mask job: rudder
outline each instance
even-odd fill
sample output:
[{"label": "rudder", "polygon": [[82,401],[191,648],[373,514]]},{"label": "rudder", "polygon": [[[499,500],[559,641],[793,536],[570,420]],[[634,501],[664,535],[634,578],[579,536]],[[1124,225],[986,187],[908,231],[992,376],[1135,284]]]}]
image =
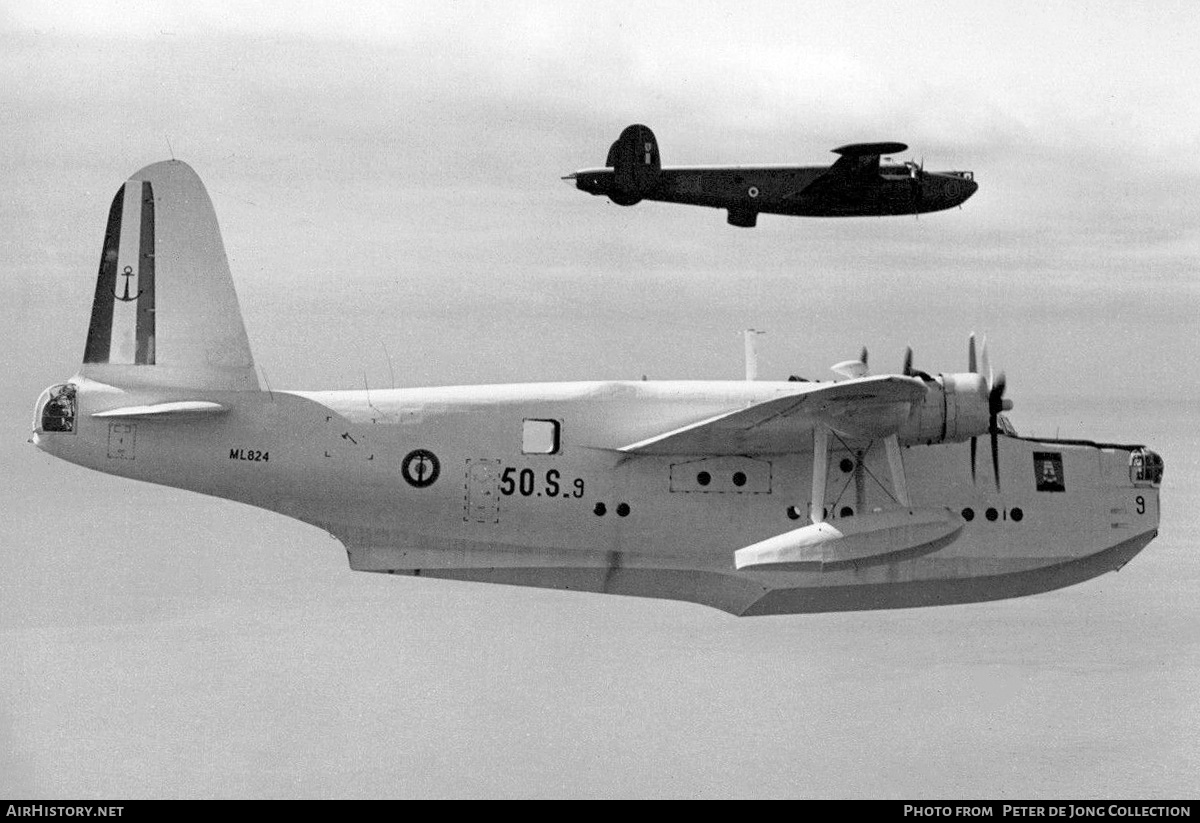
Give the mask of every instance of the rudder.
[{"label": "rudder", "polygon": [[81,376],[121,386],[194,387],[227,390],[260,390],[253,360],[213,207],[201,180],[187,164],[175,160],[152,164],[134,174],[117,192],[109,211]]},{"label": "rudder", "polygon": [[644,125],[634,124],[625,128],[609,150],[606,165],[614,169],[614,185],[618,196],[613,198],[619,205],[633,205],[652,190],[657,183],[661,170],[661,160],[656,139],[652,131]]}]

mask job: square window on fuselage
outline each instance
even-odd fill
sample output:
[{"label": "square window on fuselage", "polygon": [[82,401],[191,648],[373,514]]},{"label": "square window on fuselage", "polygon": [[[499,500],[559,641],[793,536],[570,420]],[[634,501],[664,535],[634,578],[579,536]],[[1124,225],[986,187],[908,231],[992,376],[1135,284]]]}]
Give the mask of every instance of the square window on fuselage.
[{"label": "square window on fuselage", "polygon": [[560,447],[560,424],[557,420],[534,419],[525,419],[523,423],[522,446],[522,452],[526,454],[554,454],[558,452]]}]

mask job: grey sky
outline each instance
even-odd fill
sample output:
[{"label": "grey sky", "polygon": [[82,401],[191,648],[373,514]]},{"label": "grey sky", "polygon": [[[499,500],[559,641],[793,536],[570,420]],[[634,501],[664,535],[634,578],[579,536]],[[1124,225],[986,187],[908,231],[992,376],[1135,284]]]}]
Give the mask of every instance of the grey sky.
[{"label": "grey sky", "polygon": [[[0,543],[0,795],[892,795],[1196,795],[1200,733],[1196,435],[1200,234],[1200,17],[1191,3],[763,4],[380,4],[259,6],[114,2],[0,6],[0,257],[13,299],[0,302],[4,376]],[[968,332],[987,333],[1023,430],[1148,442],[1167,457],[1164,535],[1120,574],[1035,599],[939,610],[740,621],[693,606],[350,574],[339,546],[316,530],[236,505],[91,474],[27,447],[29,411],[41,388],[71,375],[80,358],[108,202],[129,173],[168,154],[168,142],[204,179],[216,205],[256,359],[277,389],[387,386],[390,353],[398,385],[631,377],[740,377],[742,328],[760,327],[762,377],[817,376],[868,344],[876,368],[899,367],[905,344],[928,371],[964,368]],[[910,219],[809,220],[764,216],[752,232],[728,227],[721,212],[648,203],[627,210],[568,188],[558,176],[603,161],[610,141],[635,120],[656,129],[665,162],[831,162],[830,147],[862,139],[901,139],[932,169],[973,169],[982,188],[962,210]]]}]

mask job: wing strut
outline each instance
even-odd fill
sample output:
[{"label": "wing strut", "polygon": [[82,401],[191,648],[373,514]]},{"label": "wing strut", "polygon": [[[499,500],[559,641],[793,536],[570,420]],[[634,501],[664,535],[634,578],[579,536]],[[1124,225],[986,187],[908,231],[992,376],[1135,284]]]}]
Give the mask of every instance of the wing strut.
[{"label": "wing strut", "polygon": [[897,434],[890,434],[885,439],[885,443],[890,472],[892,476],[893,488],[897,502],[906,507],[910,506],[902,455]]},{"label": "wing strut", "polygon": [[821,425],[816,425],[813,430],[813,476],[810,509],[810,519],[813,524],[824,522],[825,518],[824,503],[824,497],[827,475],[829,440],[830,431],[828,427]]}]

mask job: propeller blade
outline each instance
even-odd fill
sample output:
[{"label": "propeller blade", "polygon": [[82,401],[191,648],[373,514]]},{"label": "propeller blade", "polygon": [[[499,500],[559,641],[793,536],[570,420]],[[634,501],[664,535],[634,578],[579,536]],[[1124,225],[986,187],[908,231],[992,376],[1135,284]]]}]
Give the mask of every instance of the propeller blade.
[{"label": "propeller blade", "polygon": [[911,347],[907,347],[905,354],[902,373],[906,376],[913,376],[913,351]]},{"label": "propeller blade", "polygon": [[1000,475],[999,466],[998,443],[998,428],[994,427],[990,430],[990,435],[992,454],[992,458],[995,482],[997,491],[1000,491]]},{"label": "propeller blade", "polygon": [[1006,386],[1006,378],[1003,371],[996,378],[989,391],[989,410],[993,418],[1004,410],[1004,401],[1003,397]]},{"label": "propeller blade", "polygon": [[970,437],[970,444],[971,466],[971,472],[972,482],[974,483],[976,479],[977,447],[977,437]]},{"label": "propeller blade", "polygon": [[987,340],[986,336],[984,336],[981,343],[979,360],[980,370],[987,378],[987,384],[990,390],[993,383],[993,375],[990,364],[988,355]]},{"label": "propeller blade", "polygon": [[972,373],[978,373],[976,353],[975,333],[971,333],[969,337],[968,346],[968,371]]},{"label": "propeller blade", "polygon": [[989,391],[989,434],[992,456],[994,475],[997,491],[1000,491],[1000,482],[998,444],[999,427],[998,422],[998,416],[1005,408],[1006,402],[1003,397],[1006,386],[1006,378],[1004,372],[999,373]]},{"label": "propeller blade", "polygon": [[864,346],[861,351],[860,360],[864,366],[868,366],[868,349]]}]

